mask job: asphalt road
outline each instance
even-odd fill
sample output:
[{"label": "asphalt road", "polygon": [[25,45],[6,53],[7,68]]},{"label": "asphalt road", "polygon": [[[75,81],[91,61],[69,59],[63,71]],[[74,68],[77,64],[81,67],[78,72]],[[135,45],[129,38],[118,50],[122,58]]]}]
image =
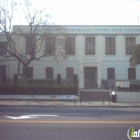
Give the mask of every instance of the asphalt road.
[{"label": "asphalt road", "polygon": [[[128,128],[132,127],[136,130],[140,129],[140,108],[105,108],[73,107],[0,107],[0,140],[128,140],[127,134]],[[132,138],[135,139],[137,138]]]}]

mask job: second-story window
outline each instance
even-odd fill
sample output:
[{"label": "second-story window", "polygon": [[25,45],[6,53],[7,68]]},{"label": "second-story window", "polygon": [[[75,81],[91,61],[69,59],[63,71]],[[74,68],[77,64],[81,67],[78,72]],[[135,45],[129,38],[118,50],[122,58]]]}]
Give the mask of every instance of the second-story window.
[{"label": "second-story window", "polygon": [[106,55],[115,55],[115,48],[116,50],[115,45],[115,37],[106,37],[106,41],[105,39],[106,43],[105,46],[106,44]]},{"label": "second-story window", "polygon": [[27,36],[26,39],[26,54],[31,54],[35,52],[36,48],[36,44],[35,37],[33,36]]},{"label": "second-story window", "polygon": [[133,49],[133,48],[136,44],[135,43],[135,37],[126,37],[125,40],[126,54],[127,55],[132,55]]},{"label": "second-story window", "polygon": [[94,55],[95,53],[95,37],[86,37],[85,40],[85,54],[88,55]]},{"label": "second-story window", "polygon": [[46,54],[54,54],[55,50],[55,37],[46,37],[46,49],[45,47]]},{"label": "second-story window", "polygon": [[7,50],[7,42],[0,42],[0,54],[2,55],[6,55],[7,53],[6,48]]},{"label": "second-story window", "polygon": [[65,46],[65,54],[68,55],[75,55],[75,37],[66,37]]}]

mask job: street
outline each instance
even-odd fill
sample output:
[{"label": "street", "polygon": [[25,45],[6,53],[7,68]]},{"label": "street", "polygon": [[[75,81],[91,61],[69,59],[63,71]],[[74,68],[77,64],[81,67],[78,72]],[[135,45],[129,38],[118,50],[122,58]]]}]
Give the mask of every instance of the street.
[{"label": "street", "polygon": [[[127,133],[128,129],[132,127],[136,130],[140,129],[140,108],[126,108],[128,107],[120,108],[109,108],[105,107],[103,108],[81,107],[0,107],[0,140],[56,140],[112,140],[128,140]],[[137,139],[136,137],[132,139]]]}]

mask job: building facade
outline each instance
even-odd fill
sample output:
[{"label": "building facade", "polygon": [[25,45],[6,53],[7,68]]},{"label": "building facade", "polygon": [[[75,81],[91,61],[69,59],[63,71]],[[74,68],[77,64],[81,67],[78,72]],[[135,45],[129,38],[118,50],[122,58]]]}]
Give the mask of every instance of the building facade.
[{"label": "building facade", "polygon": [[[65,42],[66,48],[65,52],[68,56],[68,59],[60,61],[60,64],[57,64],[55,60],[51,57],[44,57],[38,61],[34,61],[30,64],[28,69],[27,78],[32,79],[57,79],[57,74],[61,74],[62,81],[71,81],[75,73],[78,78],[79,89],[86,88],[100,88],[103,79],[109,81],[111,86],[117,81],[121,81],[140,82],[140,66],[136,66],[135,68],[131,68],[129,64],[129,59],[132,54],[133,47],[137,44],[140,44],[140,26],[124,25],[67,25],[63,27],[71,41],[70,45]],[[12,79],[17,72],[17,62],[14,58],[6,59],[1,57],[0,68],[1,77],[4,70],[7,76],[7,79]],[[1,43],[6,42],[2,34],[0,40],[0,45],[5,45]],[[16,29],[16,26],[13,27]]]}]

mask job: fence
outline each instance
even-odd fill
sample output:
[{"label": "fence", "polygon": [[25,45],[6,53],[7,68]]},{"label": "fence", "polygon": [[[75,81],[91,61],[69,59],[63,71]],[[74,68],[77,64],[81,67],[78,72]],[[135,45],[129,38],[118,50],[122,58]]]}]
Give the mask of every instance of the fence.
[{"label": "fence", "polygon": [[103,101],[103,105],[104,105],[104,101],[108,101],[110,106],[110,91],[106,90],[80,90],[80,104],[81,106],[81,102],[86,101],[86,102],[89,101]]}]

